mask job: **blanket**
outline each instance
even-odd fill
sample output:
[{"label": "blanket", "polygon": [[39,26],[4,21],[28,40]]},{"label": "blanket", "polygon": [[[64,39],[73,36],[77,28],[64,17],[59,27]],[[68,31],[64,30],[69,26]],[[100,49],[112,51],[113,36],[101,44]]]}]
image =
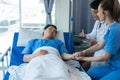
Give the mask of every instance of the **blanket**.
[{"label": "blanket", "polygon": [[36,51],[40,49],[43,49],[48,51],[48,54],[44,55],[41,55],[32,59],[29,63],[24,63],[19,66],[11,66],[8,70],[9,74],[10,72],[9,80],[91,80],[89,76],[84,72],[80,71],[76,68],[72,66],[71,65],[64,62],[61,58],[59,53],[55,48],[49,47],[45,46],[47,47],[42,47],[36,50]]}]

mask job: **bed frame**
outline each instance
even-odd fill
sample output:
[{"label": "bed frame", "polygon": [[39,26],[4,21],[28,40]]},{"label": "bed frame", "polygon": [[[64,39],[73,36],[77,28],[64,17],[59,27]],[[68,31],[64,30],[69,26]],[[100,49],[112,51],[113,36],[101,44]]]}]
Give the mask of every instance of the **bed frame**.
[{"label": "bed frame", "polygon": [[[22,62],[23,64],[23,55],[21,53],[24,48],[25,47],[18,47],[17,44],[19,34],[20,33],[16,32],[14,34],[12,46],[11,48],[10,46],[2,56],[0,59],[0,62],[2,62],[3,78],[3,80],[9,80],[9,74],[10,76],[9,71],[8,73],[5,69],[6,66],[4,65],[5,61],[6,60],[7,60],[7,68],[12,65],[17,65],[17,66],[21,64]],[[64,32],[63,35],[64,33],[64,37],[65,45],[67,49],[70,54],[74,53],[75,49],[74,46],[74,42],[72,37],[72,33],[68,32]],[[8,64],[8,56],[7,58],[8,54],[10,54],[10,61]],[[81,67],[80,70],[82,70]],[[6,59],[5,58],[6,56]]]},{"label": "bed frame", "polygon": [[[25,48],[23,47],[18,47],[17,44],[18,37],[19,33],[17,32],[15,32],[14,35],[13,40],[12,47],[9,47],[9,48],[4,54],[1,58],[3,70],[3,74],[4,78],[3,80],[9,80],[9,73],[5,71],[4,67],[5,68],[4,64],[5,62],[4,63],[5,59],[4,57],[6,57],[10,52],[10,60],[9,65],[6,66],[8,67],[12,65],[21,65],[19,64],[23,63],[23,54],[22,56],[21,51]],[[5,74],[5,72],[6,72],[6,73]]]}]

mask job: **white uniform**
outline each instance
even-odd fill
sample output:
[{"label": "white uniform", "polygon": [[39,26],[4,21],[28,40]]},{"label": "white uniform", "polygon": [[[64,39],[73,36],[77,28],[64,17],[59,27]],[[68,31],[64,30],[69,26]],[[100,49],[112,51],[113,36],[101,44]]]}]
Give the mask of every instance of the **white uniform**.
[{"label": "white uniform", "polygon": [[[104,36],[108,29],[108,25],[103,21],[100,21],[96,20],[94,27],[91,33],[87,34],[86,37],[88,39],[93,39],[97,41],[98,42],[102,40]],[[105,63],[105,61],[100,61],[102,62],[93,62],[91,63],[91,67],[97,67],[98,66],[106,64]],[[94,56],[98,56],[103,54],[104,53],[104,49],[103,48],[99,50],[94,53]],[[101,25],[101,26],[100,27],[100,25]]]}]

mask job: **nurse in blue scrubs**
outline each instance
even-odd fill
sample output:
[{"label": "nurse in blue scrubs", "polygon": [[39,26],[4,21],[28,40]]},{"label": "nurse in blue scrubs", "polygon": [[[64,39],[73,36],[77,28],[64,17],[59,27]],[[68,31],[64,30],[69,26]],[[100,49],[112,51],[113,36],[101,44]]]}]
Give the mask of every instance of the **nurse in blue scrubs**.
[{"label": "nurse in blue scrubs", "polygon": [[[75,57],[77,60],[90,61],[105,61],[108,63],[106,64],[105,65],[94,68],[90,68],[87,73],[88,73],[88,74],[92,79],[93,80],[120,80],[120,74],[119,76],[120,72],[120,22],[119,24],[120,16],[120,5],[118,1],[119,0],[104,0],[99,4],[98,11],[98,15],[101,21],[103,20],[106,21],[106,22],[109,26],[109,28],[106,34],[105,35],[103,40],[95,45],[83,51],[74,53]],[[83,55],[88,54],[94,52],[102,48],[103,46],[105,51],[104,51],[103,55],[94,57],[86,57]]]}]

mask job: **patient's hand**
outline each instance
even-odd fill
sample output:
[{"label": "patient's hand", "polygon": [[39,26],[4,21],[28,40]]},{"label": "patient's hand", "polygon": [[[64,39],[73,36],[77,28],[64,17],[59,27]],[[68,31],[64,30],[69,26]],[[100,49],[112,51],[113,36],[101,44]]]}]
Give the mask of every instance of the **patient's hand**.
[{"label": "patient's hand", "polygon": [[74,58],[77,60],[83,60],[85,58],[83,56],[79,57],[81,56],[77,57]]},{"label": "patient's hand", "polygon": [[44,55],[48,54],[48,51],[46,50],[40,49],[42,50],[39,50],[34,53],[36,55],[34,56]]},{"label": "patient's hand", "polygon": [[29,54],[25,55],[24,56],[23,58],[24,62],[31,62],[29,61],[35,57],[42,55],[44,55],[48,54],[48,51],[46,50],[40,49],[42,50],[38,50],[32,54],[27,55]]},{"label": "patient's hand", "polygon": [[74,55],[74,58],[78,60],[78,57],[80,57],[84,56],[84,53],[82,52],[76,52],[72,55]]},{"label": "patient's hand", "polygon": [[73,55],[77,57],[78,56],[84,56],[84,54],[81,50],[81,52],[75,52]]},{"label": "patient's hand", "polygon": [[44,55],[49,53],[48,52],[47,50],[46,50],[40,50],[40,54]]}]

